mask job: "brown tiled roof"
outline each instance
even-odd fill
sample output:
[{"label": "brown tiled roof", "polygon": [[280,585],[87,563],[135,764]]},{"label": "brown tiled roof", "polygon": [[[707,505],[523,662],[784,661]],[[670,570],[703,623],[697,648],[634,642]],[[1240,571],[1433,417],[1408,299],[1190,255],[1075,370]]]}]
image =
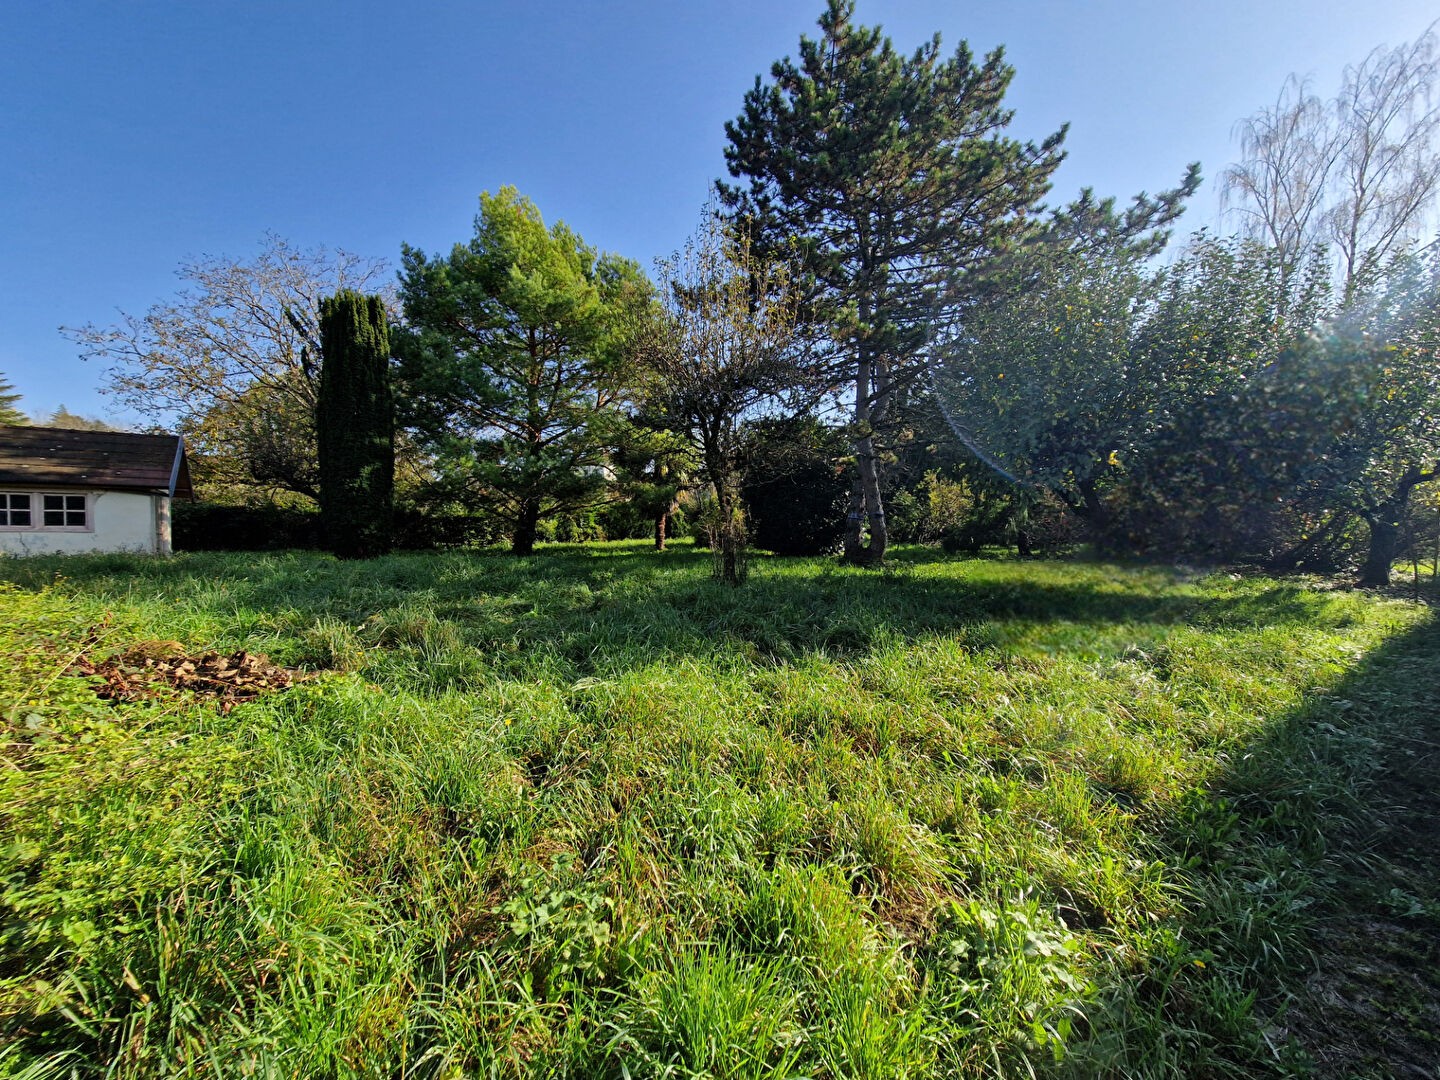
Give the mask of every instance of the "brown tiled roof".
[{"label": "brown tiled roof", "polygon": [[23,426],[0,426],[0,484],[74,486],[164,493],[183,498],[194,497],[182,440],[178,436],[77,430]]}]

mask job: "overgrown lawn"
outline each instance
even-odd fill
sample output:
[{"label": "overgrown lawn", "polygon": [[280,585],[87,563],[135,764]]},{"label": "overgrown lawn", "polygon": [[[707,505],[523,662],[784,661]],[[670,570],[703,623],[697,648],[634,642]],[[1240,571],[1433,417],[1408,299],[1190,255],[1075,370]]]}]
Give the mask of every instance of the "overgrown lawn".
[{"label": "overgrown lawn", "polygon": [[[6,728],[0,764],[0,1076],[192,1076],[919,1077],[1007,1075],[1246,1077],[1295,1072],[1305,1060],[1271,1025],[1288,980],[1304,962],[1314,914],[1346,871],[1330,852],[1361,828],[1378,745],[1421,696],[1432,702],[1436,630],[1418,606],[1272,580],[1069,563],[959,560],[903,549],[884,572],[849,570],[824,560],[758,560],[742,590],[710,581],[708,556],[618,544],[552,549],[523,560],[496,553],[393,557],[349,565],[311,554],[7,561],[0,565],[0,708]],[[72,661],[171,638],[191,650],[254,651],[317,676],[224,713],[176,692],[120,706],[100,699]]]}]

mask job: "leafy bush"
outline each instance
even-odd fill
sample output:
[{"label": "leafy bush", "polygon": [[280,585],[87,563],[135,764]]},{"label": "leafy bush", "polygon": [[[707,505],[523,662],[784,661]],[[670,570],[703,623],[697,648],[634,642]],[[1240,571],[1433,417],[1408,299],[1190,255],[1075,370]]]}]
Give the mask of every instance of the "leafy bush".
[{"label": "leafy bush", "polygon": [[902,489],[891,498],[887,509],[891,538],[897,542],[934,543],[950,533],[967,526],[975,516],[977,501],[965,479],[953,480],[942,477],[937,469],[927,471],[913,488]]},{"label": "leafy bush", "polygon": [[393,546],[399,550],[421,551],[484,546],[498,542],[501,538],[495,519],[453,511],[426,511],[414,508],[396,510],[393,526]]},{"label": "leafy bush", "polygon": [[173,541],[175,549],[181,551],[250,551],[296,549],[318,549],[321,545],[320,517],[317,512],[273,505],[230,505],[176,502],[173,506]]},{"label": "leafy bush", "polygon": [[842,432],[808,418],[791,421],[775,421],[753,425],[754,449],[742,495],[749,510],[751,539],[754,546],[782,555],[817,555],[836,549],[843,535],[851,472],[844,462],[847,451]]},{"label": "leafy bush", "polygon": [[[270,504],[257,506],[202,503],[176,503],[173,510],[174,547],[178,551],[240,551],[315,550],[323,547],[319,513]],[[494,520],[451,511],[430,511],[412,507],[396,510],[393,523],[393,544],[399,550],[431,550],[489,545],[499,539]]]}]

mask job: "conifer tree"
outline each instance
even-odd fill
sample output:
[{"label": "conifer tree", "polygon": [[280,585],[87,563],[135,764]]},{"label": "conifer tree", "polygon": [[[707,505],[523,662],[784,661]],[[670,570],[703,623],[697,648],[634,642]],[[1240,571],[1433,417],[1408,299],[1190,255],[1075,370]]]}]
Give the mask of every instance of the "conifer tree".
[{"label": "conifer tree", "polygon": [[434,257],[405,246],[401,288],[407,326],[396,342],[406,387],[407,426],[415,428],[442,477],[458,499],[499,519],[509,534],[514,554],[531,554],[544,519],[589,511],[611,500],[611,448],[626,437],[627,331],[651,302],[651,286],[634,262],[594,251],[562,222],[547,226],[538,208],[512,187],[481,195],[473,240]]},{"label": "conifer tree", "polygon": [[856,26],[852,0],[829,0],[818,40],[801,38],[799,62],[786,58],[773,65],[769,85],[757,78],[739,117],[726,125],[728,171],[746,184],[717,184],[728,213],[768,252],[784,252],[812,281],[816,308],[843,356],[844,379],[854,389],[852,438],[857,474],[848,516],[844,551],[851,562],[879,562],[887,541],[875,442],[899,391],[913,373],[934,321],[948,318],[963,299],[966,272],[976,261],[1002,248],[1021,233],[1061,159],[1063,129],[1036,145],[1003,136],[1012,114],[1001,103],[1013,73],[998,48],[977,64],[964,42],[948,60],[942,57],[938,34],[908,57],[897,52],[878,27]]},{"label": "conifer tree", "polygon": [[318,389],[317,420],[321,507],[327,546],[341,558],[362,558],[382,553],[389,548],[393,513],[393,497],[395,422],[389,371],[390,351],[383,299],[344,289],[320,303],[319,322],[323,359]]},{"label": "conifer tree", "polygon": [[0,374],[0,424],[7,425],[24,425],[29,423],[28,419],[16,406],[22,395],[13,392],[14,386]]}]

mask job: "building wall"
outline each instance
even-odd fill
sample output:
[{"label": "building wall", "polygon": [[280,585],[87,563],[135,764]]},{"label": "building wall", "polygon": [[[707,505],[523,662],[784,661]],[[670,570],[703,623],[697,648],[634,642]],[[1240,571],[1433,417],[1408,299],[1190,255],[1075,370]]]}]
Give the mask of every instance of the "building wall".
[{"label": "building wall", "polygon": [[[157,552],[155,496],[132,492],[104,491],[89,493],[93,527],[91,531],[0,530],[0,552],[18,555],[60,554],[94,552],[132,552],[152,554]],[[52,492],[61,492],[67,489],[47,488]]]}]

